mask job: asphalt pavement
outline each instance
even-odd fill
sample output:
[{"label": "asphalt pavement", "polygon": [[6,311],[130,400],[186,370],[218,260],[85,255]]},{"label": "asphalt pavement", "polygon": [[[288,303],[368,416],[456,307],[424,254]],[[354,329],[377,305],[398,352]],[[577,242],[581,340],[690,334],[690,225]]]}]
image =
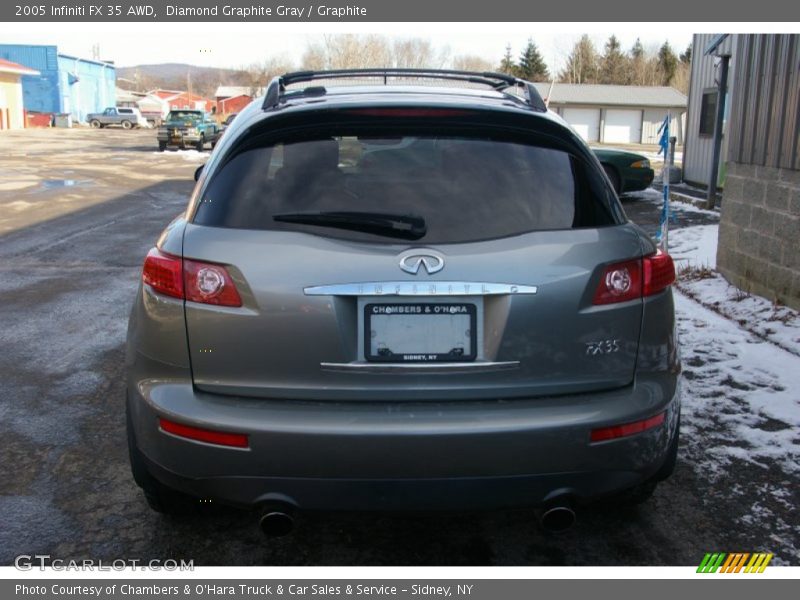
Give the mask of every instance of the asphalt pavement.
[{"label": "asphalt pavement", "polygon": [[[155,132],[111,130],[32,130],[0,134],[0,406],[0,521],[0,564],[12,564],[18,554],[46,554],[59,559],[185,559],[203,565],[697,565],[708,550],[749,551],[760,541],[754,530],[736,527],[732,515],[738,510],[724,488],[734,482],[748,487],[756,475],[745,465],[722,486],[698,473],[682,447],[675,476],[660,486],[650,502],[633,510],[603,503],[580,508],[576,527],[559,535],[543,532],[533,510],[432,514],[313,513],[301,515],[295,533],[283,539],[264,539],[253,514],[211,505],[176,519],[152,513],[130,475],[125,438],[122,367],[127,320],[144,256],[166,224],[183,209],[193,185],[192,174],[204,157],[192,152],[155,152]],[[651,232],[658,222],[658,207],[651,199],[629,194],[623,202],[630,217]],[[770,549],[779,560],[797,562],[791,546]]]}]

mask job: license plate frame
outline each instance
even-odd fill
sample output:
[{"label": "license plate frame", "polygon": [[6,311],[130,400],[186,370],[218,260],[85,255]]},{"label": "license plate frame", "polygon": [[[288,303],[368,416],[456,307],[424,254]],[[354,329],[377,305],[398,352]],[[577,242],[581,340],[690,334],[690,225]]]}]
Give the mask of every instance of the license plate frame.
[{"label": "license plate frame", "polygon": [[[363,356],[366,361],[381,363],[462,363],[475,361],[478,356],[478,319],[479,307],[475,301],[446,301],[430,302],[408,301],[392,302],[371,300],[362,305],[363,338]],[[426,351],[421,348],[417,351],[376,354],[372,353],[372,318],[375,316],[400,318],[429,317],[428,319],[420,319],[420,327],[423,320],[432,323],[430,317],[445,319],[454,315],[467,317],[469,325],[469,351],[459,355],[457,354]],[[373,307],[383,307],[383,312],[375,313]],[[400,307],[404,309],[387,312],[387,308],[395,309]],[[419,309],[420,312],[407,312],[411,309]]]}]

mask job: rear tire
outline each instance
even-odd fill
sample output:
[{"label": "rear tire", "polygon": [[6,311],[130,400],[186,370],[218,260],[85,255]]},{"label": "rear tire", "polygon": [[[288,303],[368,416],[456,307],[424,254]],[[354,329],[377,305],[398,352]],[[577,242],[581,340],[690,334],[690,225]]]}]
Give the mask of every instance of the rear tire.
[{"label": "rear tire", "polygon": [[620,178],[615,168],[607,164],[603,164],[602,166],[611,183],[614,190],[618,195],[621,193],[621,187]]},{"label": "rear tire", "polygon": [[156,512],[168,515],[180,515],[192,511],[193,503],[190,497],[169,488],[153,477],[148,469],[143,455],[137,446],[133,429],[130,410],[129,402],[126,398],[126,426],[129,455],[131,470],[134,480],[141,489],[150,508]]},{"label": "rear tire", "polygon": [[132,124],[130,121],[124,120],[126,121],[122,121],[121,124],[123,128],[124,129],[128,130],[132,128]]}]

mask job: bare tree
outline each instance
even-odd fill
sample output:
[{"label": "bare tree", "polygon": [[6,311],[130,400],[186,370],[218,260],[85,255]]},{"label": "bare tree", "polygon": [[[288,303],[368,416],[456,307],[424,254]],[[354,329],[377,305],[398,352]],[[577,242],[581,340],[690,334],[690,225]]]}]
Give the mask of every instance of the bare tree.
[{"label": "bare tree", "polygon": [[302,68],[315,70],[326,69],[385,67],[410,68],[442,68],[448,63],[450,53],[447,47],[436,48],[430,40],[416,37],[391,40],[387,36],[375,35],[340,34],[324,36],[321,41],[308,44],[303,55],[301,63]]},{"label": "bare tree", "polygon": [[457,70],[482,72],[493,71],[495,70],[495,66],[492,61],[476,55],[457,55],[452,60],[452,67]]},{"label": "bare tree", "polygon": [[566,83],[597,83],[599,75],[599,62],[597,52],[591,38],[585,33],[575,44],[559,76],[560,81]]},{"label": "bare tree", "polygon": [[269,82],[274,77],[293,69],[293,65],[286,55],[281,56],[271,57],[261,62],[253,63],[240,69],[241,75],[234,83],[240,85],[248,87],[250,96],[256,96]]},{"label": "bare tree", "polygon": [[372,67],[387,67],[393,64],[392,48],[384,36],[376,35],[339,34],[335,35],[325,35],[320,42],[312,43],[307,46],[302,58],[302,68],[316,70],[325,69],[363,68]]},{"label": "bare tree", "polygon": [[444,48],[436,49],[429,40],[421,38],[408,38],[404,39],[395,40],[393,46],[393,62],[395,67],[400,68],[442,68],[446,63],[449,56],[449,48]]}]

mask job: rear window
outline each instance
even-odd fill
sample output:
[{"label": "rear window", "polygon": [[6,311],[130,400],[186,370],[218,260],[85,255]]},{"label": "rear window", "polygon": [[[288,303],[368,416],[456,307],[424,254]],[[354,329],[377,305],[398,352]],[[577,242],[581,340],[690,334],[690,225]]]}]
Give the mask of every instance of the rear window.
[{"label": "rear window", "polygon": [[236,155],[213,174],[195,213],[194,222],[203,225],[247,229],[302,231],[322,236],[371,241],[396,242],[378,230],[365,231],[356,226],[343,229],[332,223],[283,222],[275,216],[328,214],[338,212],[406,216],[424,220],[424,235],[413,238],[416,242],[453,243],[506,237],[534,231],[600,226],[615,223],[602,201],[597,200],[597,181],[591,182],[585,166],[565,151],[522,142],[480,137],[422,135],[406,136],[372,134],[335,136],[291,142],[279,142],[249,149]]},{"label": "rear window", "polygon": [[167,119],[172,120],[200,118],[202,113],[195,111],[171,111],[168,115]]}]

